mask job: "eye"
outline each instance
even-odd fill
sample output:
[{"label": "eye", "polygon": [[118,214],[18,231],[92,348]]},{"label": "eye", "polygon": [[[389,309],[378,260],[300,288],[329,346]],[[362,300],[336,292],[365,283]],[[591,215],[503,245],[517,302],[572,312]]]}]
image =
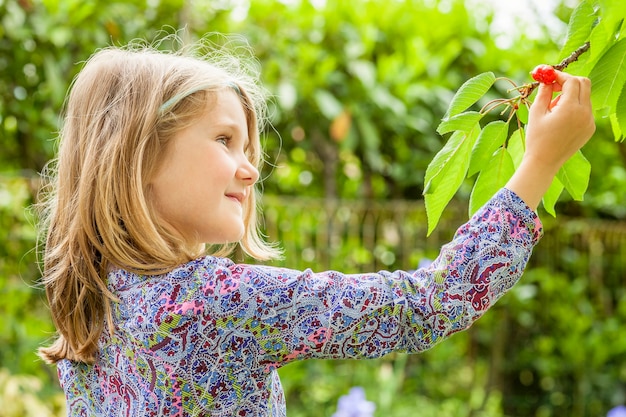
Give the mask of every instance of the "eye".
[{"label": "eye", "polygon": [[216,141],[223,144],[224,146],[228,146],[231,141],[232,138],[229,136],[221,136],[217,138]]}]

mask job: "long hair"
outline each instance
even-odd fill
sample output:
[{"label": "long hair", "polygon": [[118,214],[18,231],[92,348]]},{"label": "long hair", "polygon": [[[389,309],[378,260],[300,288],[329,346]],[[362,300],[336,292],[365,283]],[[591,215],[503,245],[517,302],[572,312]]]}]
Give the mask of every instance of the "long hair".
[{"label": "long hair", "polygon": [[[65,358],[86,363],[94,363],[99,337],[106,327],[112,333],[112,304],[117,300],[107,287],[107,274],[112,266],[143,274],[164,273],[207,252],[190,246],[160,222],[147,185],[159,166],[172,137],[198,118],[215,91],[233,87],[239,95],[247,118],[249,143],[246,153],[252,164],[259,168],[262,158],[259,132],[265,119],[266,96],[253,67],[221,51],[217,54],[206,54],[205,45],[199,43],[171,52],[163,52],[152,46],[141,44],[101,49],[92,55],[72,83],[65,105],[57,157],[43,174],[50,180],[41,209],[43,243],[43,281],[58,337],[51,346],[40,348],[40,356],[51,364]],[[273,259],[280,251],[263,240],[257,225],[255,192],[243,203],[245,231],[239,246],[250,256],[258,260]],[[227,256],[236,245],[229,244],[210,248],[214,256]]]}]

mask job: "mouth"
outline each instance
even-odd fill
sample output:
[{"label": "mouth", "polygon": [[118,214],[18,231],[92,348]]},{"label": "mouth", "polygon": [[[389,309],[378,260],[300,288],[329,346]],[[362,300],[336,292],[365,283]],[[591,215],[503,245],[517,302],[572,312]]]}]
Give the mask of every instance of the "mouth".
[{"label": "mouth", "polygon": [[241,193],[228,193],[230,194],[226,194],[226,197],[241,204],[242,204],[245,199],[245,194]]}]

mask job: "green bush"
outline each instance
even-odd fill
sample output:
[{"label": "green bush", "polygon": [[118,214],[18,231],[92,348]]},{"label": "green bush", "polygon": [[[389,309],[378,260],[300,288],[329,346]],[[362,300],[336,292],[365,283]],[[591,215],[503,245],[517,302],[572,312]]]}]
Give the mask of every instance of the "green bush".
[{"label": "green bush", "polygon": [[[212,31],[241,33],[249,39],[262,67],[263,81],[275,95],[271,117],[275,130],[265,134],[269,162],[264,173],[267,231],[285,246],[289,267],[353,271],[416,267],[421,259],[435,257],[439,246],[466,217],[463,207],[470,188],[462,185],[458,198],[462,206],[451,204],[435,232],[425,240],[426,220],[421,200],[424,170],[444,142],[434,131],[455,90],[471,76],[489,70],[524,82],[535,63],[556,62],[561,40],[547,36],[536,40],[511,32],[513,45],[504,51],[488,33],[488,19],[477,21],[460,0],[448,2],[332,2],[321,8],[304,1],[289,5],[271,1],[254,1],[246,8],[233,8],[232,2],[168,2],[52,0],[0,0],[0,231],[0,405],[0,416],[65,415],[55,369],[42,363],[35,354],[36,348],[52,336],[53,329],[38,280],[34,218],[28,207],[34,202],[38,181],[36,174],[53,154],[59,114],[65,93],[80,65],[96,48],[138,37],[152,39],[164,28],[187,27],[190,39]],[[376,402],[378,416],[434,415],[457,416],[602,416],[612,407],[626,402],[626,371],[623,361],[626,340],[622,337],[625,319],[626,233],[623,223],[601,219],[626,219],[626,149],[624,143],[614,142],[610,124],[599,122],[597,136],[584,150],[593,168],[589,195],[582,203],[560,200],[558,212],[586,219],[542,216],[548,230],[520,284],[473,327],[420,355],[394,354],[374,361],[309,361],[293,363],[280,370],[290,416],[331,416],[338,399],[353,386],[363,386],[369,400]],[[558,12],[566,23],[573,9],[562,4]],[[320,203],[312,197],[329,197]]]}]

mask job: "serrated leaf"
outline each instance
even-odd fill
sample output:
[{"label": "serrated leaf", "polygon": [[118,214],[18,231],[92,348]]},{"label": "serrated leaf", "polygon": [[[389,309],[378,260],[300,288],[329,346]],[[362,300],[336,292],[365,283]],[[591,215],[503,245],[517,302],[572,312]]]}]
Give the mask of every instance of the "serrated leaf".
[{"label": "serrated leaf", "polygon": [[515,170],[513,162],[510,155],[505,148],[500,147],[493,155],[479,175],[474,186],[470,197],[469,212],[470,216],[480,209],[494,194],[504,186],[511,177]]},{"label": "serrated leaf", "polygon": [[624,20],[626,16],[626,3],[622,1],[609,0],[604,2],[598,9],[601,19],[600,23],[605,25],[609,34],[609,38],[607,38],[607,43],[620,38],[623,38]]},{"label": "serrated leaf", "polygon": [[609,113],[613,113],[618,99],[626,80],[626,39],[622,39],[613,45],[599,60],[591,71],[589,78],[591,79],[593,87],[591,96],[593,108],[597,110],[609,109]]},{"label": "serrated leaf", "polygon": [[588,39],[593,27],[594,22],[597,18],[593,7],[588,1],[582,1],[575,9],[572,13],[569,20],[567,31],[566,41],[561,50],[559,60],[560,61],[568,56]]},{"label": "serrated leaf", "polygon": [[449,119],[445,119],[441,122],[437,128],[437,132],[441,135],[457,130],[467,132],[474,128],[483,116],[481,113],[473,111],[469,111],[467,112],[461,113]]},{"label": "serrated leaf", "polygon": [[442,150],[436,155],[427,168],[425,180],[426,185],[424,192],[425,203],[428,225],[427,235],[430,235],[436,226],[444,210],[464,180],[469,164],[470,151],[477,138],[479,127],[468,132],[456,131],[450,138]]},{"label": "serrated leaf", "polygon": [[542,203],[544,208],[548,213],[554,217],[556,217],[555,205],[559,198],[564,188],[563,184],[555,177],[552,182],[549,188],[544,195],[542,199]]},{"label": "serrated leaf", "polygon": [[466,110],[484,96],[494,83],[496,78],[493,72],[485,72],[469,79],[459,88],[453,97],[444,118],[444,120],[455,116]]},{"label": "serrated leaf", "polygon": [[428,165],[425,174],[423,195],[434,192],[435,188],[432,183],[432,179],[439,175],[440,172],[445,169],[448,162],[457,150],[462,145],[463,133],[461,132],[455,132],[448,140],[443,147],[435,156]]},{"label": "serrated leaf", "polygon": [[503,145],[506,139],[509,127],[508,123],[498,120],[489,123],[485,125],[479,135],[476,143],[472,150],[467,176],[470,177],[483,169],[496,150]]},{"label": "serrated leaf", "polygon": [[583,200],[584,194],[587,189],[591,170],[591,167],[589,162],[584,156],[580,150],[563,165],[557,174],[557,177],[574,200],[581,201]]},{"label": "serrated leaf", "polygon": [[[578,61],[573,64],[584,62],[584,65],[580,65],[582,68],[582,72],[578,71],[574,73],[579,75],[588,76],[591,70],[598,60],[606,51],[610,45],[608,41],[608,32],[604,24],[601,23],[594,27],[590,36],[589,39],[591,47],[588,52],[580,57]],[[578,68],[576,65],[572,66],[571,63],[568,67],[571,73],[573,67],[576,71]],[[586,58],[585,55],[589,55]]]},{"label": "serrated leaf", "polygon": [[440,182],[440,178],[447,165],[458,159],[461,154],[469,166],[470,152],[480,132],[480,127],[477,123],[474,128],[468,132],[460,131],[455,131],[440,151],[435,156],[427,167],[424,180],[425,186],[423,194],[432,193],[436,191],[436,185]]}]

